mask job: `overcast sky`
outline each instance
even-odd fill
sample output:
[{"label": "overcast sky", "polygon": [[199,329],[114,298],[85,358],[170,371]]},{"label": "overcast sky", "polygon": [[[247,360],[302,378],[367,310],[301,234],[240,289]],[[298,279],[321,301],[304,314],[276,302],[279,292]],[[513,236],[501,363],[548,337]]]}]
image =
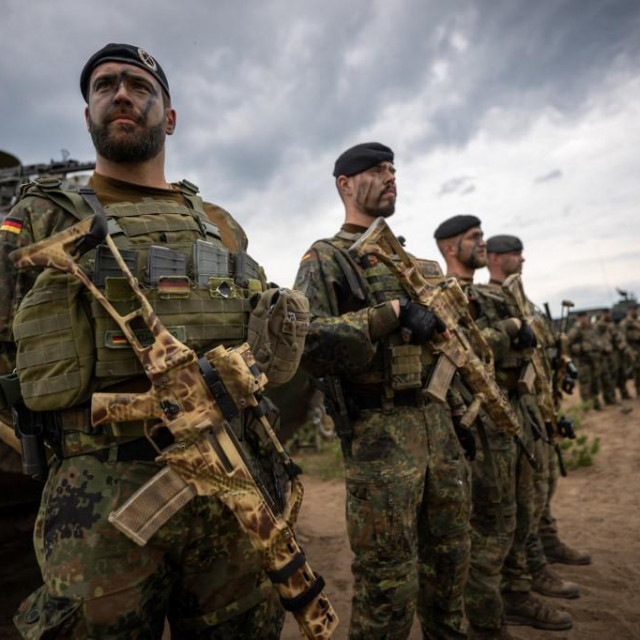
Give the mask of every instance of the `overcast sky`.
[{"label": "overcast sky", "polygon": [[[529,296],[539,303],[549,301],[557,315],[561,298],[573,299],[578,306],[607,305],[617,300],[616,286],[640,293],[640,4],[637,0],[325,0],[318,2],[295,0],[81,0],[0,0],[0,147],[30,164],[59,158],[64,148],[77,160],[91,160],[95,156],[82,118],[84,104],[77,85],[85,59],[108,42],[127,42],[144,48],[160,62],[168,77],[179,128],[168,144],[168,179],[188,178],[199,185],[205,198],[229,209],[248,231],[251,253],[264,264],[270,279],[290,287],[301,255],[314,240],[334,234],[344,217],[331,174],[335,157],[352,144],[376,139],[395,149],[399,197],[395,216],[390,221],[395,232],[407,236],[407,248],[420,257],[440,259],[432,233],[441,220],[462,212],[480,216],[486,236],[506,232],[520,236],[525,246],[525,283]],[[486,270],[478,273],[477,281],[489,280]]]}]

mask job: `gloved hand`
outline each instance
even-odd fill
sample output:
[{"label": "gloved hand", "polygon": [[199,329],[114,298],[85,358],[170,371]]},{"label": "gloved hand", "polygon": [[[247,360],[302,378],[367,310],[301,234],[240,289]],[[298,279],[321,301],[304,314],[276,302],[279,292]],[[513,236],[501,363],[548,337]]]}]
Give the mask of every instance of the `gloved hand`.
[{"label": "gloved hand", "polygon": [[463,416],[454,415],[452,418],[455,432],[459,442],[465,452],[465,456],[470,463],[476,458],[476,446],[475,439],[471,431],[461,426],[460,422]]},{"label": "gloved hand", "polygon": [[413,344],[422,344],[429,341],[435,332],[444,332],[446,327],[437,315],[430,310],[420,304],[416,304],[407,299],[403,299],[400,303],[399,321],[402,328],[410,332],[410,342]]},{"label": "gloved hand", "polygon": [[517,350],[522,350],[535,347],[537,346],[537,340],[534,332],[530,325],[523,320],[522,319],[520,329],[514,342],[514,348]]}]

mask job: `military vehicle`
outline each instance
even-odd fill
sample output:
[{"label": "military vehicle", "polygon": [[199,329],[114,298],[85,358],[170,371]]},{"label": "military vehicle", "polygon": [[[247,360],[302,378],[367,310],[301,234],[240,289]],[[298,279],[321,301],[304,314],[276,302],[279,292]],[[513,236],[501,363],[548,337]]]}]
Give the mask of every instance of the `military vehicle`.
[{"label": "military vehicle", "polygon": [[91,171],[95,168],[95,162],[81,162],[69,158],[69,154],[66,150],[62,150],[62,161],[56,161],[52,160],[48,163],[23,165],[17,157],[10,153],[0,150],[0,216],[7,213],[17,199],[21,185],[35,178],[44,177],[57,177],[64,181],[75,184],[76,180],[67,178],[70,174]]}]

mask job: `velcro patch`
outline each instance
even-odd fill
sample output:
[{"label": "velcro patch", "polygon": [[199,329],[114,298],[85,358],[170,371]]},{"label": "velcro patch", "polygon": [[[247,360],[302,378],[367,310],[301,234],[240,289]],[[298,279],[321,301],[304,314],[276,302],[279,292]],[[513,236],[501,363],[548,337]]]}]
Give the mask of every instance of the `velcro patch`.
[{"label": "velcro patch", "polygon": [[19,234],[22,229],[24,224],[22,220],[17,218],[10,217],[6,217],[3,221],[0,227],[0,231],[6,231],[12,233]]}]

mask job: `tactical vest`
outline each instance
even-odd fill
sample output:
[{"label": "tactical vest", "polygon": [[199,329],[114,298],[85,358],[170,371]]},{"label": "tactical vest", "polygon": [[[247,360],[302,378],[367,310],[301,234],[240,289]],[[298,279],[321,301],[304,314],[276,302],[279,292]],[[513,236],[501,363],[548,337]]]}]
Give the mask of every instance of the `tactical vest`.
[{"label": "tactical vest", "polygon": [[[502,320],[521,315],[519,310],[509,302],[505,295],[499,290],[494,290],[488,286],[471,285],[469,294],[474,298],[474,303],[481,309],[475,322],[480,329],[493,328]],[[496,379],[500,386],[510,389],[515,388],[521,370],[530,360],[524,353],[511,347],[506,353],[496,358],[495,364],[496,374]]]},{"label": "tactical vest", "polygon": [[[350,382],[356,385],[383,384],[394,391],[409,389],[417,389],[422,387],[435,360],[430,351],[419,345],[408,344],[403,341],[400,332],[396,331],[385,337],[368,366],[367,371],[350,376]],[[366,304],[371,306],[395,299],[406,298],[407,294],[400,282],[386,266],[373,255],[357,265],[352,259],[349,264],[358,269],[358,278],[366,284]],[[331,245],[343,253],[363,234],[341,231],[332,238],[320,241]],[[430,261],[420,261],[426,276],[435,276],[434,266],[439,271],[438,264]]]},{"label": "tactical vest", "polygon": [[[146,197],[138,202],[120,202],[104,207],[110,234],[161,320],[173,335],[201,354],[216,344],[231,346],[246,340],[251,293],[262,291],[261,270],[257,262],[244,252],[231,252],[223,246],[217,226],[208,220],[196,187],[184,181],[178,185],[185,203]],[[143,369],[117,324],[81,284],[69,275],[46,268],[38,277],[15,315],[13,329],[17,350],[16,365],[26,406],[33,410],[55,410],[69,407],[87,400],[92,392],[144,374]],[[125,278],[105,244],[81,257],[81,265],[121,315],[139,307]],[[80,220],[94,213],[80,193],[61,189],[58,181],[37,181],[24,194],[45,197]],[[137,337],[143,345],[152,339],[145,326],[140,326]]]}]

